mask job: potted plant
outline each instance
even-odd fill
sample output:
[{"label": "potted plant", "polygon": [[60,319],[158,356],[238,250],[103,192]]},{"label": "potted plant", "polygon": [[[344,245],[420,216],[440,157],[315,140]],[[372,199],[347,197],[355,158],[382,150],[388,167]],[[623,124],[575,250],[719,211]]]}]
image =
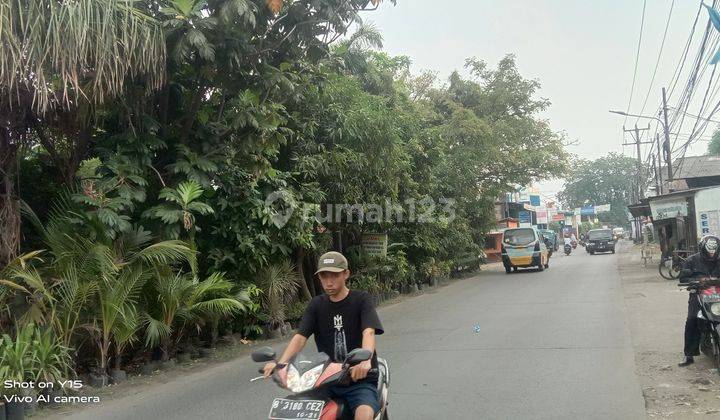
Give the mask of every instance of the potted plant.
[{"label": "potted plant", "polygon": [[[33,347],[33,355],[35,367],[35,381],[40,382],[53,383],[58,385],[58,381],[64,378],[68,378],[73,371],[72,366],[71,349],[62,345],[51,329],[46,329],[42,331],[37,327],[34,332]],[[61,388],[58,386],[46,388],[43,393],[49,397],[50,401],[53,401],[54,397],[62,394]]]},{"label": "potted plant", "polygon": [[[16,336],[14,340],[8,334],[4,334],[0,340],[0,358],[3,362],[1,371],[3,379],[21,382],[29,381],[35,377],[35,359],[33,353],[33,337],[35,328],[34,324],[30,323],[17,328]],[[6,410],[7,415],[10,420],[23,420],[26,409],[33,409],[32,405],[28,406],[24,403],[13,400],[7,401]],[[14,396],[24,397],[30,395],[31,397],[34,392],[22,392],[18,390],[0,388],[0,393],[8,397]]]}]

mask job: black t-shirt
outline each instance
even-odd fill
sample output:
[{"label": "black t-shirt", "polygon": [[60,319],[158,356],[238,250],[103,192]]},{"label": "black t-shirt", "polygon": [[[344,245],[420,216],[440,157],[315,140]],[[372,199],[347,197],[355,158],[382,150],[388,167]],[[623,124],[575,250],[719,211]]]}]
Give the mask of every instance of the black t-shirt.
[{"label": "black t-shirt", "polygon": [[[370,295],[366,292],[350,290],[348,295],[342,300],[338,302],[331,301],[328,296],[324,294],[313,298],[306,309],[297,332],[307,338],[314,335],[318,351],[326,353],[334,362],[342,363],[349,352],[357,348],[362,348],[362,332],[367,328],[374,328],[376,336],[384,333],[383,329]],[[372,367],[377,369],[377,356],[375,352],[372,359]]]},{"label": "black t-shirt", "polygon": [[[720,262],[714,262],[706,261],[700,253],[697,253],[690,256],[684,263],[682,269],[691,271],[690,277],[699,276],[703,276],[720,277]],[[681,282],[688,279],[685,277],[680,277]]]}]

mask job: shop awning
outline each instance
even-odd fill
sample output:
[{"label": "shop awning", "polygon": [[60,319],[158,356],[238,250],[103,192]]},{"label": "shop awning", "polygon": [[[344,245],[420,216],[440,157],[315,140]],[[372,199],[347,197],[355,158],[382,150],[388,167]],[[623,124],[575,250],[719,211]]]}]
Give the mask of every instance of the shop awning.
[{"label": "shop awning", "polygon": [[650,217],[651,215],[651,211],[649,203],[636,203],[638,204],[628,205],[627,207],[633,217],[643,217],[641,216]]}]

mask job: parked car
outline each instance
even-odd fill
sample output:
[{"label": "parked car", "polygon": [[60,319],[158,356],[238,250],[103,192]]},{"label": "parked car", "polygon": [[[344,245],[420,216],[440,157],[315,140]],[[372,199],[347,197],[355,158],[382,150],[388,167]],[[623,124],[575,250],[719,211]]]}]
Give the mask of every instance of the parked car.
[{"label": "parked car", "polygon": [[512,271],[517,271],[518,267],[529,268],[536,267],[540,272],[549,267],[549,261],[550,255],[542,234],[534,227],[526,227],[522,228],[514,228],[506,229],[503,233],[501,252],[502,252],[502,259],[505,270],[508,274]]},{"label": "parked car", "polygon": [[587,236],[586,251],[592,255],[593,255],[597,252],[610,252],[615,253],[615,249],[616,241],[613,237],[613,231],[610,229],[595,229],[589,231]]}]

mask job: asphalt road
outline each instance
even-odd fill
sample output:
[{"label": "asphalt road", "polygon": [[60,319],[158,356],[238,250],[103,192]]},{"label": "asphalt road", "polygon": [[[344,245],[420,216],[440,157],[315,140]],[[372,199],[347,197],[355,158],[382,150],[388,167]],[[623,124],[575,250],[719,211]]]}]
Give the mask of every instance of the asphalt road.
[{"label": "asphalt road", "polygon": [[[386,333],[378,338],[378,352],[389,360],[391,375],[390,415],[394,419],[482,418],[487,419],[640,419],[646,417],[643,398],[635,370],[634,357],[616,264],[616,255],[588,255],[579,247],[570,257],[555,254],[545,272],[523,271],[508,275],[498,266],[485,268],[481,274],[384,308],[379,311]],[[272,399],[285,392],[269,382],[248,383],[259,367],[248,358],[240,358],[167,383],[162,383],[142,394],[107,400],[100,405],[73,413],[72,419],[265,419]]]}]

